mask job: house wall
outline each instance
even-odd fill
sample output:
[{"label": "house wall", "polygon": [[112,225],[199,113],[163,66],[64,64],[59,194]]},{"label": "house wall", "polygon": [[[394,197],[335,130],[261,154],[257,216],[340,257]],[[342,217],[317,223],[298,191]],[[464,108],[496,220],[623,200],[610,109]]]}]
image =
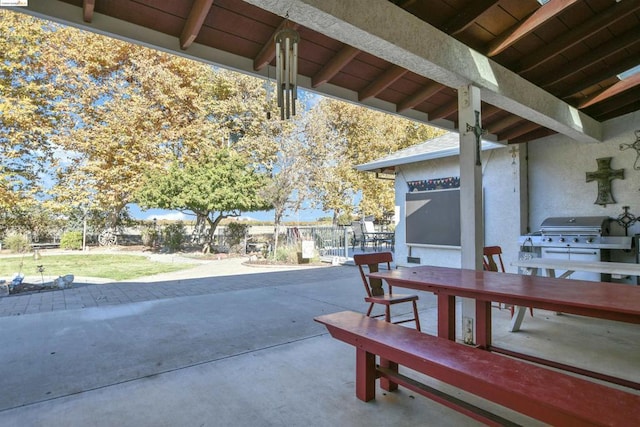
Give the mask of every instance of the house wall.
[{"label": "house wall", "polygon": [[[545,218],[552,216],[608,216],[615,219],[623,213],[623,206],[629,206],[631,214],[640,217],[640,170],[633,169],[638,153],[633,149],[620,150],[620,144],[633,144],[637,138],[634,131],[640,130],[640,113],[632,113],[604,124],[604,142],[595,144],[578,143],[559,134],[517,146],[515,157],[511,147],[500,148],[483,152],[483,176],[485,225],[485,245],[498,245],[502,247],[507,271],[517,272],[509,263],[517,258],[519,247],[517,241],[520,234],[537,231]],[[406,247],[404,199],[408,189],[406,181],[454,176],[459,176],[458,156],[452,156],[399,167],[396,183],[396,205],[400,214],[396,232],[396,262],[400,265],[414,265],[407,263],[407,256],[420,257],[420,264],[460,267],[460,249],[414,247],[410,249]],[[612,157],[611,168],[624,169],[625,180],[612,180],[612,192],[617,203],[604,206],[593,204],[597,196],[597,182],[586,182],[586,172],[597,170],[596,158]],[[612,251],[612,261],[632,262],[634,255],[620,251]],[[624,230],[613,220],[609,232],[613,235],[624,235]],[[629,235],[640,234],[640,220],[629,231]]]},{"label": "house wall", "polygon": [[[522,187],[520,170],[524,166],[520,158],[521,154],[519,150],[512,151],[510,146],[482,152],[483,176],[485,245],[502,245],[503,251],[518,254],[517,237],[521,234],[522,220],[520,211]],[[396,206],[399,213],[399,221],[396,228],[396,242],[395,257],[397,265],[414,265],[407,262],[407,256],[420,258],[420,264],[454,267],[461,267],[461,248],[445,247],[406,247],[405,196],[408,191],[407,181],[460,176],[458,156],[437,159],[401,166],[396,177]],[[446,221],[446,217],[438,220]]]},{"label": "house wall", "polygon": [[[623,206],[629,206],[629,212],[635,216],[640,218],[640,170],[633,170],[638,153],[633,149],[620,150],[620,144],[633,144],[638,138],[633,131],[640,130],[640,113],[636,112],[604,123],[604,142],[595,144],[580,144],[560,135],[551,136],[528,144],[530,168],[529,173],[530,226],[532,231],[538,230],[542,221],[549,216],[607,216],[615,220],[624,213]],[[624,169],[624,180],[616,179],[611,181],[612,194],[617,203],[604,206],[595,203],[598,186],[596,182],[586,182],[586,173],[597,170],[596,158],[611,157],[611,169]],[[633,256],[619,251],[612,251],[612,260],[628,261]],[[624,235],[624,228],[620,227],[616,221],[612,221],[610,227],[610,235]],[[640,233],[640,221],[629,229],[629,235]]]}]

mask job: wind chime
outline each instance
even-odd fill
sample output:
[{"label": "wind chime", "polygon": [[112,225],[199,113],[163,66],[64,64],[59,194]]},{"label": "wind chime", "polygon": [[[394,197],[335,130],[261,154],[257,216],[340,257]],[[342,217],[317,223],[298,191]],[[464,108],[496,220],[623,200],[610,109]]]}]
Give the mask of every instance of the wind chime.
[{"label": "wind chime", "polygon": [[295,107],[295,102],[297,98],[297,76],[298,54],[298,45],[300,38],[299,34],[295,30],[285,27],[285,28],[277,33],[274,38],[276,46],[276,73],[277,103],[280,110],[282,120],[287,119],[296,114]]}]

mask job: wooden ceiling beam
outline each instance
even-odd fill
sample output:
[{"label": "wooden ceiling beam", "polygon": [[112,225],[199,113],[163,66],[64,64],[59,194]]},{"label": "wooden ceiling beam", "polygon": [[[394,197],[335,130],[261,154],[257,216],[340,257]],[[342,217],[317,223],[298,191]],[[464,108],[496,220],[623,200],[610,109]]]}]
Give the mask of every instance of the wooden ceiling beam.
[{"label": "wooden ceiling beam", "polygon": [[180,47],[184,50],[191,46],[198,35],[207,16],[210,10],[214,0],[195,0],[187,18],[180,37]]},{"label": "wooden ceiling beam", "polygon": [[489,133],[497,134],[506,129],[524,120],[524,119],[516,115],[510,114],[489,124],[485,124],[485,127]]},{"label": "wooden ceiling beam", "polygon": [[594,112],[589,111],[589,113],[603,121],[607,120],[640,110],[640,93],[636,93],[635,95],[627,95],[626,93],[616,98],[615,102],[611,102],[612,106],[605,111],[599,111],[600,103],[593,107],[593,108],[599,109]]},{"label": "wooden ceiling beam", "polygon": [[640,86],[640,73],[637,73],[601,91],[600,92],[589,97],[582,102],[578,104],[577,108],[582,109],[604,101],[636,87]]},{"label": "wooden ceiling beam", "polygon": [[431,82],[415,93],[399,103],[396,107],[396,112],[402,112],[406,110],[410,109],[416,106],[430,98],[445,88],[445,86],[435,82]]},{"label": "wooden ceiling beam", "polygon": [[556,56],[567,50],[606,27],[611,25],[640,9],[640,1],[622,1],[617,3],[605,10],[596,14],[591,18],[572,30],[557,38],[552,42],[528,55],[514,67],[515,71],[519,73],[524,73],[549,61]]},{"label": "wooden ceiling beam", "polygon": [[510,140],[517,137],[524,135],[537,129],[542,127],[536,123],[531,122],[527,122],[519,126],[515,127],[504,132],[498,134],[498,140]]},{"label": "wooden ceiling beam", "polygon": [[299,25],[288,20],[284,19],[279,25],[254,59],[253,63],[253,67],[256,72],[261,70],[274,60],[275,56],[275,37],[277,33],[286,28],[289,28],[295,30],[299,29]]},{"label": "wooden ceiling beam", "polygon": [[588,113],[598,117],[621,109],[630,104],[637,104],[640,100],[640,91],[634,90],[631,88],[620,94],[614,100],[606,101],[596,104],[592,104],[591,108],[584,108]]},{"label": "wooden ceiling beam", "polygon": [[521,22],[515,25],[495,39],[489,44],[485,55],[489,57],[495,56],[514,44],[521,39],[569,8],[580,0],[552,0],[542,6]]},{"label": "wooden ceiling beam", "polygon": [[566,98],[576,94],[583,90],[588,88],[613,77],[632,68],[638,64],[638,58],[632,56],[622,61],[612,65],[595,74],[590,75],[583,79],[582,79],[576,84],[570,87],[565,88],[565,90],[555,95],[561,98]]},{"label": "wooden ceiling beam", "polygon": [[95,0],[83,0],[83,18],[84,22],[86,22],[91,23],[92,21],[95,5]]},{"label": "wooden ceiling beam", "polygon": [[458,108],[458,103],[457,99],[452,101],[437,108],[428,114],[429,121],[431,121],[444,118],[455,112]]},{"label": "wooden ceiling beam", "polygon": [[490,104],[484,103],[481,107],[481,118],[483,122],[487,119],[498,113],[502,111],[500,108]]},{"label": "wooden ceiling beam", "polygon": [[568,63],[563,65],[558,69],[546,74],[546,78],[536,80],[538,85],[546,88],[555,84],[577,73],[598,61],[603,60],[610,56],[614,55],[632,45],[640,42],[640,32],[636,27],[620,35],[613,38],[609,41],[604,43],[588,53],[580,56],[574,60]]},{"label": "wooden ceiling beam", "polygon": [[408,70],[398,66],[392,65],[366,87],[358,93],[359,102],[376,96],[408,72]]},{"label": "wooden ceiling beam", "polygon": [[518,137],[513,138],[508,141],[509,145],[514,144],[518,144],[525,143],[558,133],[545,127],[541,127],[533,131],[525,134]]},{"label": "wooden ceiling beam", "polygon": [[466,5],[458,15],[444,25],[444,31],[451,35],[457,34],[463,31],[475,22],[480,16],[499,3],[499,0],[475,0]]},{"label": "wooden ceiling beam", "polygon": [[312,87],[315,88],[329,81],[343,68],[360,53],[360,50],[348,45],[344,45],[339,52],[324,65],[321,70],[312,77]]},{"label": "wooden ceiling beam", "polygon": [[396,5],[402,8],[405,8],[411,6],[417,0],[401,0],[397,2]]}]

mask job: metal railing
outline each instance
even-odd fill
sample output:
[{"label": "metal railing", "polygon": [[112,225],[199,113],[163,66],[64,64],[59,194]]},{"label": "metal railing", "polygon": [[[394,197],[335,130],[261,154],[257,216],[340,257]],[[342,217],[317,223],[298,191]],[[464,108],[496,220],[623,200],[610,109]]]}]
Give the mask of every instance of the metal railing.
[{"label": "metal railing", "polygon": [[333,262],[343,262],[348,258],[349,232],[348,227],[318,226],[301,226],[299,227],[292,227],[287,229],[287,243],[293,244],[300,240],[312,240],[317,251],[322,261]]}]

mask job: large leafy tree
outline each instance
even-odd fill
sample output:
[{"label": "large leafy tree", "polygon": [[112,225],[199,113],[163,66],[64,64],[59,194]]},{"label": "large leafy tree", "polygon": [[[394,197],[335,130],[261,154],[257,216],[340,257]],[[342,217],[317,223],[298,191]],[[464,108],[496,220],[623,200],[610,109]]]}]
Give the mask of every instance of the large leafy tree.
[{"label": "large leafy tree", "polygon": [[257,211],[270,209],[271,205],[259,195],[266,182],[266,177],[256,172],[245,158],[232,150],[219,149],[203,155],[200,159],[186,159],[181,162],[175,161],[165,170],[154,171],[147,174],[145,181],[137,195],[138,203],[145,208],[161,208],[181,211],[205,219],[208,225],[208,235],[203,250],[210,250],[216,228],[222,219],[239,216],[243,212]]},{"label": "large leafy tree", "polygon": [[[250,157],[254,166],[274,158],[278,150],[274,136],[280,129],[274,122],[266,120],[266,111],[273,108],[273,101],[267,106],[264,85],[260,80],[154,50],[71,28],[63,27],[7,11],[1,11],[1,21],[3,61],[0,65],[1,90],[0,95],[0,131],[2,162],[0,170],[0,204],[4,208],[3,217],[8,215],[8,207],[43,200],[40,182],[56,185],[48,189],[51,196],[70,211],[79,206],[97,214],[103,226],[113,227],[123,216],[146,171],[161,170],[171,162],[198,158],[213,148],[232,147]],[[26,212],[14,209],[10,212]]]},{"label": "large leafy tree", "polygon": [[36,19],[0,9],[0,187],[0,208],[3,212],[1,221],[6,225],[8,221],[19,224],[21,216],[36,204],[36,197],[43,195],[39,177],[55,165],[50,137],[57,127],[59,116],[57,106],[60,93],[52,82],[48,62],[57,54],[46,42],[53,32],[54,27],[45,25]]},{"label": "large leafy tree", "polygon": [[311,110],[306,131],[311,143],[312,150],[310,157],[316,166],[313,170],[310,187],[316,201],[326,211],[333,211],[335,223],[341,215],[350,213],[354,206],[355,195],[360,191],[362,196],[358,207],[361,213],[381,218],[388,212],[393,212],[394,202],[393,181],[376,179],[374,174],[356,171],[354,166],[377,159],[398,150],[424,141],[438,135],[442,131],[412,121],[343,102],[324,98]]},{"label": "large leafy tree", "polygon": [[[379,215],[382,210],[393,208],[390,184],[372,180],[371,174],[358,174],[352,166],[428,138],[431,128],[337,101],[301,98],[299,114],[294,121],[267,120],[266,112],[274,110],[274,99],[267,103],[266,85],[260,80],[142,47],[0,10],[0,48],[4,55],[0,67],[0,204],[3,218],[30,214],[29,203],[35,206],[47,197],[42,190],[54,184],[49,197],[72,210],[79,207],[99,214],[103,225],[114,226],[126,211],[127,204],[133,201],[143,176],[164,173],[170,167],[196,165],[198,159],[210,159],[212,152],[222,148],[233,149],[247,161],[251,169],[261,171],[271,178],[270,192],[262,193],[276,209],[274,218],[277,224],[287,210],[296,210],[310,188],[317,204],[337,217],[352,210],[354,194],[361,191],[364,195],[360,208],[367,213]],[[309,115],[305,109],[310,105],[315,105]]]},{"label": "large leafy tree", "polygon": [[[114,227],[139,186],[145,171],[160,168],[176,155],[192,154],[198,151],[196,141],[215,139],[216,128],[206,120],[205,101],[200,95],[204,75],[212,75],[210,67],[153,50],[103,37],[77,31],[64,42],[66,60],[57,64],[59,68],[58,85],[73,93],[66,93],[69,110],[65,117],[65,131],[59,133],[56,142],[63,148],[66,155],[57,175],[57,185],[54,191],[59,200],[74,204],[82,200],[90,200],[94,208],[106,213],[105,226]],[[64,66],[70,62],[74,67]]]},{"label": "large leafy tree", "polygon": [[198,157],[211,148],[231,146],[254,156],[254,162],[274,152],[274,144],[250,143],[260,132],[267,108],[260,80],[228,71],[215,69],[208,65],[140,46],[69,28],[59,28],[51,42],[55,41],[59,54],[48,59],[46,66],[58,95],[56,106],[59,116],[57,131],[51,138],[58,148],[57,157],[60,164],[55,177],[56,186],[50,190],[56,200],[70,207],[89,203],[92,211],[102,212],[103,226],[114,227],[122,217],[140,183],[140,178],[146,171],[161,169],[171,161]]}]

